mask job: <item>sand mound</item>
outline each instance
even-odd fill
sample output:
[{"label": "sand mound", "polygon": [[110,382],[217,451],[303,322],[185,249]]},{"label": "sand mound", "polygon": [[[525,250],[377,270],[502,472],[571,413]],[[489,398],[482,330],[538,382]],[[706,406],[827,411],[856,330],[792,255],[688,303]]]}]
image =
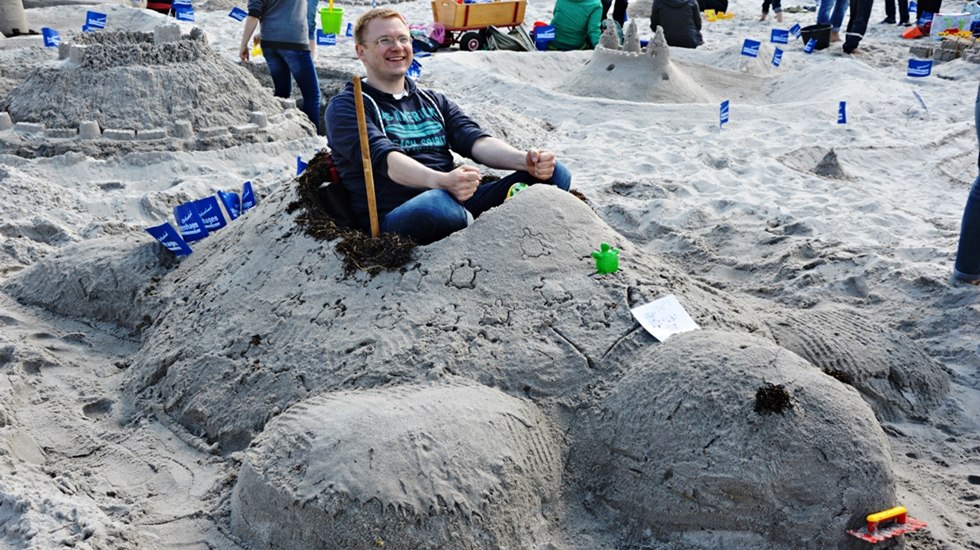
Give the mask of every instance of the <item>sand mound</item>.
[{"label": "sand mound", "polygon": [[[272,415],[309,396],[326,391],[459,376],[497,387],[510,394],[573,404],[583,401],[583,390],[608,372],[621,368],[619,360],[630,348],[653,340],[639,330],[628,308],[674,292],[702,325],[766,334],[767,330],[746,305],[696,282],[659,259],[642,254],[600,220],[581,200],[546,186],[535,187],[481,217],[471,228],[417,251],[417,263],[402,272],[344,278],[342,263],[331,245],[306,236],[286,210],[297,199],[295,185],[281,185],[243,219],[206,240],[159,285],[157,298],[165,305],[129,374],[128,391],[150,403],[162,403],[175,419],[228,451],[244,448]],[[620,274],[598,277],[590,255],[603,241],[622,249]]]},{"label": "sand mound", "polygon": [[[596,480],[598,497],[638,532],[649,529],[654,535],[706,546],[721,531],[735,537],[741,547],[772,547],[774,543],[795,548],[833,548],[846,542],[845,528],[859,526],[868,510],[885,509],[896,501],[887,441],[872,412],[853,389],[822,373],[792,353],[754,337],[710,331],[682,334],[646,351],[623,378],[615,382],[602,402],[592,437],[597,443],[587,448],[588,479]],[[755,411],[756,391],[767,384],[782,385],[790,395],[791,407],[781,413]]]},{"label": "sand mound", "polygon": [[122,237],[104,237],[62,247],[26,269],[17,273],[4,283],[3,289],[22,303],[44,307],[49,311],[71,318],[111,322],[130,329],[149,323],[154,315],[157,302],[148,293],[152,279],[161,277],[175,262],[172,255],[155,243],[135,238],[130,234]]},{"label": "sand mound", "polygon": [[547,528],[557,503],[563,462],[557,433],[541,412],[529,403],[483,386],[431,385],[344,392],[316,396],[293,407],[272,421],[248,452],[232,497],[232,525],[237,535],[262,548],[364,548],[387,543],[406,548],[440,548],[449,540],[458,548],[525,547],[542,539],[535,534]]},{"label": "sand mound", "polygon": [[949,377],[940,365],[906,337],[870,321],[857,312],[844,309],[784,311],[768,323],[775,341],[827,372],[846,375],[846,380],[860,391],[880,418],[891,421],[906,416],[921,420],[941,404],[949,390]]}]

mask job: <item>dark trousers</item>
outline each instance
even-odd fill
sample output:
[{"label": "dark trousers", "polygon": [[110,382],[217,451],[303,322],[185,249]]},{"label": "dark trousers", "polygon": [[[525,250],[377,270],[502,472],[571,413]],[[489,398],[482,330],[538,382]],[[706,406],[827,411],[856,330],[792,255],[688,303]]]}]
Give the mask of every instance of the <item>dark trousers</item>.
[{"label": "dark trousers", "polygon": [[928,13],[935,14],[940,12],[942,0],[925,0],[919,1],[917,0],[917,5],[916,16],[917,20],[922,17],[922,13]]},{"label": "dark trousers", "polygon": [[775,13],[782,13],[781,0],[764,0],[762,5],[762,9],[761,13],[768,14],[771,6]]},{"label": "dark trousers", "polygon": [[613,12],[612,17],[621,27],[625,25],[627,7],[628,5],[628,0],[601,0],[602,8],[603,20],[607,19],[607,13],[610,7],[613,6]]},{"label": "dark trousers", "polygon": [[[909,20],[909,4],[908,0],[897,0],[898,8],[898,23],[907,23]],[[893,21],[896,20],[896,9],[895,0],[885,0],[885,8],[886,18]]]},{"label": "dark trousers", "polygon": [[873,0],[851,0],[850,7],[849,18],[846,29],[846,36],[843,48],[844,53],[850,53],[857,48],[867,29],[873,5]]}]

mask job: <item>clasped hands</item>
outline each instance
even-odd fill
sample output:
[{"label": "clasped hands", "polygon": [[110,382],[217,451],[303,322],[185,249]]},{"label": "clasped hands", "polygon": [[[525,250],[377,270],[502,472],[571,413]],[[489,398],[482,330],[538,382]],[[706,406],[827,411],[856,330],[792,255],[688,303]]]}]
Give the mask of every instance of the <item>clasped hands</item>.
[{"label": "clasped hands", "polygon": [[[441,187],[451,194],[457,201],[464,202],[473,196],[481,180],[481,174],[478,168],[468,165],[461,165],[450,172],[446,173]],[[554,154],[548,151],[542,151],[535,149],[527,150],[523,169],[536,179],[545,181],[553,176],[556,159]]]}]

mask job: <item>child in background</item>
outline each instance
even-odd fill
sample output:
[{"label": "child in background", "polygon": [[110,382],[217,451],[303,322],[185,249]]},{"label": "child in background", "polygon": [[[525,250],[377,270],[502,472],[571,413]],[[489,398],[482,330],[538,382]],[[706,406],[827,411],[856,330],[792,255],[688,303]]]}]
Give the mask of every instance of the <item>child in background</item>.
[{"label": "child in background", "polygon": [[765,21],[768,15],[771,5],[774,12],[776,21],[781,23],[783,20],[782,15],[781,0],[764,0],[762,6],[762,12],[759,18],[759,21]]}]

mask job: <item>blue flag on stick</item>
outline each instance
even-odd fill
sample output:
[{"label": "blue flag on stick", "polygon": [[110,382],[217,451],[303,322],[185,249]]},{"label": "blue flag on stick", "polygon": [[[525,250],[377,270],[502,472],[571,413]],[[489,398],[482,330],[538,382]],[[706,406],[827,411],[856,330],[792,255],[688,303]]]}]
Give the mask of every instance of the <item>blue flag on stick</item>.
[{"label": "blue flag on stick", "polygon": [[250,180],[243,183],[242,200],[241,202],[242,208],[241,212],[243,213],[252,208],[257,204],[257,202]]},{"label": "blue flag on stick", "polygon": [[726,99],[720,103],[720,127],[722,127],[725,123],[729,122],[729,111],[730,101]]},{"label": "blue flag on stick", "polygon": [[316,37],[317,45],[332,46],[336,45],[337,41],[336,34],[325,34],[322,30],[318,29],[316,32]]},{"label": "blue flag on stick", "polygon": [[348,22],[346,27],[345,36],[348,37],[353,37],[353,30],[352,23]]},{"label": "blue flag on stick", "polygon": [[933,60],[925,60],[909,59],[908,63],[907,76],[912,77],[926,77],[930,75],[933,64]]},{"label": "blue flag on stick", "polygon": [[194,11],[192,6],[174,5],[174,15],[177,20],[182,21],[186,21],[191,22],[195,21]]},{"label": "blue flag on stick", "polygon": [[745,39],[742,46],[741,55],[754,58],[758,56],[759,51],[761,44],[761,42],[749,39]]},{"label": "blue flag on stick", "polygon": [[206,229],[210,232],[223,228],[227,225],[216,197],[212,196],[197,200],[192,203],[198,214],[203,221]]},{"label": "blue flag on stick", "polygon": [[792,26],[789,30],[790,34],[792,34],[795,38],[799,38],[801,35],[801,26],[797,23]]},{"label": "blue flag on stick", "polygon": [[231,220],[235,220],[240,216],[241,210],[241,201],[239,195],[234,192],[230,192],[219,190],[218,194],[228,213]]},{"label": "blue flag on stick", "polygon": [[783,50],[775,46],[771,64],[775,67],[780,67],[781,61],[783,54]]},{"label": "blue flag on stick", "polygon": [[299,175],[305,170],[308,165],[307,163],[302,160],[301,156],[297,156],[297,163],[296,174]]},{"label": "blue flag on stick", "polygon": [[247,15],[247,11],[239,7],[235,7],[229,12],[228,16],[238,21],[243,21]]},{"label": "blue flag on stick", "polygon": [[422,69],[422,65],[418,61],[418,60],[413,58],[413,60],[407,72],[407,76],[408,76],[414,80],[417,80],[421,75]]},{"label": "blue flag on stick", "polygon": [[194,207],[193,203],[185,203],[175,207],[174,212],[181,234],[186,242],[191,242],[206,238],[209,234],[204,222]]},{"label": "blue flag on stick", "polygon": [[781,29],[777,29],[773,28],[771,32],[770,42],[775,43],[784,44],[788,44],[789,40],[789,31]]},{"label": "blue flag on stick", "polygon": [[815,48],[816,44],[816,39],[812,38],[807,41],[807,42],[803,49],[804,53],[808,54],[812,54]]},{"label": "blue flag on stick", "polygon": [[60,34],[56,30],[46,27],[42,27],[42,34],[44,43],[44,47],[56,47],[60,44],[61,40]]},{"label": "blue flag on stick", "polygon": [[169,250],[178,256],[188,255],[193,251],[186,242],[174,228],[167,221],[162,224],[154,227],[146,228],[147,232],[165,246]]},{"label": "blue flag on stick", "polygon": [[106,14],[93,11],[87,11],[85,27],[88,27],[89,30],[100,29],[105,29],[107,21],[107,16]]},{"label": "blue flag on stick", "polygon": [[840,101],[839,105],[837,121],[838,124],[846,124],[847,120],[846,115],[846,101]]}]

